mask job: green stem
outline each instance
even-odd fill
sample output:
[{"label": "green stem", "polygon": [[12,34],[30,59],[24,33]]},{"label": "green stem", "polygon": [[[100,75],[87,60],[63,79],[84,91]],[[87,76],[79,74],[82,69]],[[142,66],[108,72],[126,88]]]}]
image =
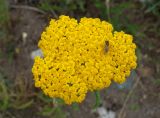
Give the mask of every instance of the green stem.
[{"label": "green stem", "polygon": [[101,103],[100,92],[98,91],[93,92],[95,93],[95,95],[96,101],[94,102],[96,102],[94,106],[94,108],[95,108],[99,107]]},{"label": "green stem", "polygon": [[106,0],[107,13],[108,21],[111,22],[110,11],[110,0]]}]

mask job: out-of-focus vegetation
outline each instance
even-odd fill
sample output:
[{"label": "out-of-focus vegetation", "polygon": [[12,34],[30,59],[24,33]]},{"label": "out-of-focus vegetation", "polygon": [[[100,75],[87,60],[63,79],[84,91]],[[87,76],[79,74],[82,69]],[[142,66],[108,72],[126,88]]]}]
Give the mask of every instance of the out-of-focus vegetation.
[{"label": "out-of-focus vegetation", "polygon": [[9,21],[9,12],[8,5],[6,0],[0,0],[0,40],[2,41],[3,39],[3,42],[7,42],[8,38],[8,36],[6,35],[8,35]]},{"label": "out-of-focus vegetation", "polygon": [[[7,28],[9,20],[9,12],[7,6],[7,4],[5,0],[0,0],[0,46],[5,42],[6,42],[7,38],[8,31]],[[4,110],[8,108],[9,100],[8,91],[8,87],[6,83],[4,74],[3,73],[3,69],[0,65],[0,110]],[[0,47],[0,59],[0,61],[3,56],[3,53]]]},{"label": "out-of-focus vegetation", "polygon": [[62,1],[57,0],[53,1],[55,0],[44,0],[40,2],[38,6],[40,8],[43,10],[47,11],[52,13],[54,11],[58,14],[68,14],[66,13],[74,14],[74,12],[78,11],[83,13],[83,11],[84,13],[86,9],[85,8],[86,1],[84,0],[60,0]]},{"label": "out-of-focus vegetation", "polygon": [[[88,14],[88,10],[87,5],[92,5],[92,7],[97,9],[99,13],[99,17],[112,23],[115,29],[116,30],[120,31],[121,30],[127,30],[129,34],[130,33],[134,35],[137,35],[137,31],[139,28],[140,27],[132,22],[131,23],[132,16],[130,15],[125,15],[125,11],[131,10],[135,8],[136,7],[131,0],[125,2],[121,2],[117,3],[113,6],[111,6],[114,1],[108,0],[95,0],[91,1],[83,0],[64,0],[60,1],[48,0],[44,0],[39,3],[38,7],[43,10],[51,13],[52,15],[53,11],[57,13],[58,14],[69,14],[73,16],[80,17],[76,15],[79,13],[78,15],[80,14],[81,17],[82,13],[84,17],[86,15]],[[150,9],[151,5],[156,6],[153,4],[155,3],[150,3],[150,6],[147,5],[147,3],[144,3],[144,6],[148,8],[146,9]],[[152,10],[157,10],[156,9],[156,7],[154,7]],[[147,10],[147,11],[151,11],[151,10]],[[143,35],[142,33],[141,35]]]},{"label": "out-of-focus vegetation", "polygon": [[160,17],[160,1],[158,0],[154,0],[152,1],[148,2],[150,1],[145,1],[144,6],[145,7],[147,7],[147,10],[146,8],[145,13],[152,13],[158,17]]}]

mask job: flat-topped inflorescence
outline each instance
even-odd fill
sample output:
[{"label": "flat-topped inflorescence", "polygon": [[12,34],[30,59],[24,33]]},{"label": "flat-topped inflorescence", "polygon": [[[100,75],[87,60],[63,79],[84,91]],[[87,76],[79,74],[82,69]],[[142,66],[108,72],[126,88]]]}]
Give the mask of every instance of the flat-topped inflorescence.
[{"label": "flat-topped inflorescence", "polygon": [[[61,15],[58,20],[52,19],[49,25],[46,29],[41,35],[41,39],[38,44],[39,48],[41,48],[44,58],[36,57],[32,70],[34,77],[36,87],[40,87],[44,92],[47,95],[53,98],[60,98],[64,100],[66,104],[70,104],[74,102],[82,102],[85,98],[87,91],[100,90],[110,85],[112,81],[119,83],[123,83],[130,74],[131,70],[136,68],[136,62],[137,58],[135,54],[136,45],[132,42],[133,38],[130,34],[125,34],[122,30],[121,32],[113,31],[113,28],[111,24],[105,21],[101,21],[100,19],[96,18],[81,18],[79,23],[76,19],[67,16]],[[107,40],[107,45],[105,44]]]}]

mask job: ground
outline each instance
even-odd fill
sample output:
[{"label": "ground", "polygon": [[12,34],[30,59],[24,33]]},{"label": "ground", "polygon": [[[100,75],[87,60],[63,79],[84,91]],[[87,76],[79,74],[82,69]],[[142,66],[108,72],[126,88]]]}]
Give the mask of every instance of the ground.
[{"label": "ground", "polygon": [[[11,23],[9,32],[11,41],[5,46],[3,45],[2,47],[4,51],[4,57],[0,59],[0,64],[3,69],[2,70],[6,83],[9,98],[9,102],[6,110],[0,111],[0,118],[41,118],[55,117],[56,118],[62,117],[73,118],[96,118],[100,116],[94,111],[95,98],[93,93],[88,93],[86,99],[83,103],[78,105],[79,107],[74,106],[61,105],[60,109],[55,109],[55,104],[49,99],[44,97],[40,90],[34,87],[34,83],[33,78],[31,71],[33,61],[30,56],[31,52],[38,49],[37,44],[40,38],[40,35],[47,25],[51,17],[56,17],[51,13],[45,12],[46,14],[41,13],[32,9],[26,9],[20,8],[10,7],[10,17]],[[136,1],[132,3],[134,7],[130,10],[126,10],[125,14],[129,16],[131,20],[129,23],[133,23],[140,27],[135,32],[135,41],[137,45],[138,66],[129,79],[130,84],[125,86],[125,88],[121,88],[121,87],[115,84],[104,90],[101,93],[102,106],[104,106],[107,110],[111,110],[115,112],[117,117],[122,118],[159,118],[160,114],[160,73],[160,42],[159,44],[160,35],[158,34],[160,23],[160,17],[155,16],[152,14],[144,14],[144,9],[139,9],[143,6],[138,2]],[[88,5],[88,10],[86,14],[91,17],[99,17],[99,11],[92,5]],[[24,5],[28,4],[24,2],[20,2],[14,3],[13,1],[9,3],[10,6],[15,5]],[[79,13],[81,17],[86,13]],[[119,4],[119,2],[111,4],[112,5]],[[75,17],[79,16],[76,13]],[[73,17],[74,14],[70,13]]]}]

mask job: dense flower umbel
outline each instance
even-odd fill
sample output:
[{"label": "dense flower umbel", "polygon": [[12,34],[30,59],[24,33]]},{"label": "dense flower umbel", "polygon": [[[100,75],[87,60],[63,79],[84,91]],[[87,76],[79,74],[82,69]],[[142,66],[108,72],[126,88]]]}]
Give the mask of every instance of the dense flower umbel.
[{"label": "dense flower umbel", "polygon": [[[132,36],[123,32],[113,32],[113,28],[111,24],[105,21],[101,21],[97,18],[81,18],[79,23],[74,18],[70,18],[67,16],[60,16],[59,20],[52,19],[49,25],[46,29],[42,34],[38,45],[42,50],[44,58],[36,57],[32,70],[34,77],[36,87],[40,87],[44,92],[47,95],[54,98],[55,97],[60,98],[64,100],[66,104],[70,104],[74,102],[82,102],[85,98],[87,91],[99,90],[109,86],[113,80],[118,83],[123,83],[130,74],[131,69],[136,69],[136,58],[135,51],[136,45],[132,42],[133,38]],[[106,42],[109,42],[107,47]]]}]

